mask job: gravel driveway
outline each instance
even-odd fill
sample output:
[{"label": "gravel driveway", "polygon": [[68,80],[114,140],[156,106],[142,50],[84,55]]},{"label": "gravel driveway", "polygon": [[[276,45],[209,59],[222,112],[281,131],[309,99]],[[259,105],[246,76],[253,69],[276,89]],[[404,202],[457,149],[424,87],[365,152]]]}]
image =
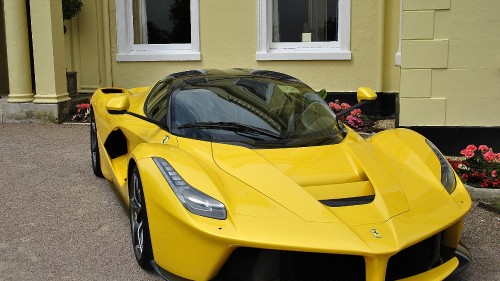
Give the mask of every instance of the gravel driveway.
[{"label": "gravel driveway", "polygon": [[[17,124],[0,124],[0,212],[3,216],[0,232],[0,280],[162,280],[156,274],[144,272],[136,265],[131,248],[128,217],[116,194],[106,180],[95,178],[91,171],[88,140],[89,134],[89,125]],[[498,243],[500,235],[500,216],[474,207],[467,219],[463,241],[470,247],[475,259],[472,265],[461,277],[453,280],[500,280],[500,261]]]}]

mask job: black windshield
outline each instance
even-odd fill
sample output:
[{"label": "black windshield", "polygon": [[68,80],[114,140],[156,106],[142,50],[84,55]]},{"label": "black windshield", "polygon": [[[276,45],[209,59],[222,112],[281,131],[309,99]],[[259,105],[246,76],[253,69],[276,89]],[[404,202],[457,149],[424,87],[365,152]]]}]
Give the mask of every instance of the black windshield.
[{"label": "black windshield", "polygon": [[342,142],[343,136],[335,116],[328,106],[313,90],[301,83],[290,82],[261,77],[241,76],[243,77],[190,79],[184,81],[173,90],[171,98],[171,123],[172,133],[181,136],[209,141],[239,144],[256,147],[289,147],[319,145]]}]

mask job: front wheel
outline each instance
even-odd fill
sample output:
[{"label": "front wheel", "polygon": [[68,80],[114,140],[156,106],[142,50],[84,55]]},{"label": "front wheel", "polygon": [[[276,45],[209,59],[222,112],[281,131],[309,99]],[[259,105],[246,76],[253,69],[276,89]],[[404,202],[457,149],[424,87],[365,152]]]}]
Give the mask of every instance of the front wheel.
[{"label": "front wheel", "polygon": [[153,260],[153,256],[150,238],[148,219],[142,184],[137,167],[134,167],[131,174],[129,182],[130,223],[131,227],[133,251],[136,259],[138,263],[142,268],[147,269],[151,268],[151,260]]},{"label": "front wheel", "polygon": [[91,156],[92,168],[95,175],[95,176],[99,177],[103,177],[103,176],[100,163],[100,156],[98,144],[97,133],[97,128],[96,126],[94,114],[92,109],[91,108],[90,115],[90,140]]}]

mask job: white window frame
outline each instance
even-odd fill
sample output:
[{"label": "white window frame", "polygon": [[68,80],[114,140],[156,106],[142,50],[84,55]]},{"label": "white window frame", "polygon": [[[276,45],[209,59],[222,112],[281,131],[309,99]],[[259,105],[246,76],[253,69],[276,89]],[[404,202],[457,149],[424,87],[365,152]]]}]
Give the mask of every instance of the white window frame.
[{"label": "white window frame", "polygon": [[117,41],[117,48],[116,61],[201,61],[199,33],[199,0],[190,0],[191,20],[191,43],[183,44],[134,44],[133,9],[132,0],[116,0],[116,19]]},{"label": "white window frame", "polygon": [[339,4],[338,11],[339,15],[338,30],[338,41],[332,42],[272,42],[272,0],[257,0],[258,9],[257,16],[258,25],[257,44],[258,42],[256,57],[257,60],[351,60],[350,41],[350,28],[351,6],[351,0],[339,0]]},{"label": "white window frame", "polygon": [[403,22],[402,24],[403,18],[403,0],[400,0],[400,16],[399,35],[399,44],[397,53],[395,55],[395,65],[397,66],[401,66],[401,58],[402,40],[402,28]]}]

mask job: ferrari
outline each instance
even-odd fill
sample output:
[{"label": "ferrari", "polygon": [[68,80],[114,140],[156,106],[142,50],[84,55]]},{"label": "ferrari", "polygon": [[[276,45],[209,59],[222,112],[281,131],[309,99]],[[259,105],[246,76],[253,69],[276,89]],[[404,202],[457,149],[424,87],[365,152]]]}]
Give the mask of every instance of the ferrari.
[{"label": "ferrari", "polygon": [[417,281],[442,280],[463,270],[471,260],[470,252],[459,242],[465,218],[471,206],[471,200],[464,186],[439,150],[426,138],[408,129],[399,128],[383,131],[365,139],[342,122],[340,118],[351,110],[376,99],[376,92],[364,86],[357,90],[358,103],[345,111],[335,114],[320,95],[300,80],[286,74],[266,70],[230,69],[226,70],[193,70],[171,74],[151,86],[129,89],[112,87],[98,89],[91,98],[90,138],[93,173],[112,182],[129,210],[133,253],[140,267],[154,270],[166,280],[363,280],[372,281],[395,280]]}]

